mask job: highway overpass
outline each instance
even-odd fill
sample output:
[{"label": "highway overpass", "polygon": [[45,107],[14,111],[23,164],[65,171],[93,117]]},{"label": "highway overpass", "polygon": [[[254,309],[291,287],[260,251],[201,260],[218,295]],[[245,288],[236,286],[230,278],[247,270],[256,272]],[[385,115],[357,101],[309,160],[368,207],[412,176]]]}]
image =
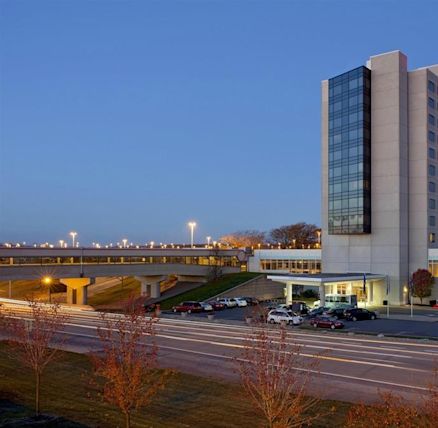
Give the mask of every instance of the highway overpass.
[{"label": "highway overpass", "polygon": [[219,272],[223,274],[239,272],[246,269],[247,259],[248,254],[239,249],[193,248],[176,249],[125,248],[52,248],[18,247],[13,248],[0,248],[0,280],[39,279],[48,276],[58,279],[67,286],[67,302],[71,304],[87,304],[87,286],[93,282],[95,277],[128,276],[134,276],[140,281],[142,294],[148,294],[152,297],[160,297],[160,283],[168,274],[177,275],[180,280],[200,280]]}]

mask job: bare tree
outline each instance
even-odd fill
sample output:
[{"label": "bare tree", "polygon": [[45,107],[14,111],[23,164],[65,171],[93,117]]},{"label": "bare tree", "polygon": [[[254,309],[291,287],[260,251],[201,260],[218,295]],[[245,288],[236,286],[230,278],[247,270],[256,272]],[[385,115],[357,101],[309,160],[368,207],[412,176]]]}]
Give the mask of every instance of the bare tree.
[{"label": "bare tree", "polygon": [[291,246],[295,248],[301,248],[311,246],[315,246],[319,241],[318,232],[321,230],[315,225],[302,222],[294,224],[287,225],[272,229],[270,232],[270,239],[272,243],[281,245],[282,246]]},{"label": "bare tree", "polygon": [[[242,386],[258,412],[264,419],[267,427],[271,428],[302,427],[323,415],[315,410],[320,399],[307,395],[307,388],[315,367],[314,363],[308,363],[301,355],[299,346],[288,340],[286,329],[282,327],[278,329],[270,329],[263,323],[254,328],[247,338],[241,355],[236,361],[237,368],[240,376]],[[309,414],[309,410],[314,410],[313,414]]]},{"label": "bare tree", "polygon": [[260,231],[254,230],[247,230],[245,231],[240,231],[225,235],[220,238],[220,242],[231,246],[240,248],[245,247],[257,246],[265,243],[265,233]]},{"label": "bare tree", "polygon": [[46,368],[56,357],[65,340],[66,336],[62,334],[68,319],[67,315],[61,312],[58,304],[45,305],[34,301],[29,301],[30,312],[28,318],[24,319],[19,317],[12,312],[7,313],[3,323],[5,325],[9,343],[13,348],[10,357],[15,359],[25,366],[33,370],[35,378],[35,415],[38,417],[40,413],[40,387],[43,373]]},{"label": "bare tree", "polygon": [[98,328],[98,334],[100,341],[101,351],[91,356],[97,385],[103,389],[103,397],[109,403],[119,408],[125,418],[125,427],[130,428],[132,412],[141,407],[148,405],[159,390],[164,387],[165,382],[170,372],[165,370],[158,370],[157,363],[157,357],[158,349],[154,339],[155,333],[155,325],[158,319],[145,317],[143,309],[132,300],[128,302],[125,314],[119,315],[102,314],[102,326]]}]

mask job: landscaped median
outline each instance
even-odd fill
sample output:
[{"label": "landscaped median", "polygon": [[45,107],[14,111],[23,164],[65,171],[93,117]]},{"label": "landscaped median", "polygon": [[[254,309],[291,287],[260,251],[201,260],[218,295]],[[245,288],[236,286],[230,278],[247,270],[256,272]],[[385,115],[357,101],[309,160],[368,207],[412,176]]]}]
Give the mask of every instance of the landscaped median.
[{"label": "landscaped median", "polygon": [[[223,428],[263,426],[263,422],[255,413],[248,399],[243,398],[243,392],[238,384],[222,382],[180,373],[175,373],[150,406],[132,414],[132,427],[151,427],[170,428],[197,427],[203,425]],[[52,362],[43,378],[41,386],[41,409],[43,413],[60,416],[88,427],[100,427],[111,428],[123,425],[123,418],[119,411],[105,403],[89,380],[92,376],[90,360],[84,355],[62,352],[56,361]],[[34,394],[34,380],[31,372],[24,369],[8,357],[11,347],[0,342],[0,423],[3,427],[6,421],[33,414]],[[336,412],[326,419],[314,422],[313,427],[341,427],[350,404],[341,402],[321,401],[319,411],[336,407]],[[55,427],[78,426],[73,424],[67,424],[65,420],[49,426]]]},{"label": "landscaped median", "polygon": [[169,309],[183,301],[204,301],[209,299],[232,288],[242,284],[259,276],[259,273],[239,272],[240,273],[226,274],[216,280],[210,281],[194,289],[170,298],[164,300],[160,302],[161,309],[165,310]]}]

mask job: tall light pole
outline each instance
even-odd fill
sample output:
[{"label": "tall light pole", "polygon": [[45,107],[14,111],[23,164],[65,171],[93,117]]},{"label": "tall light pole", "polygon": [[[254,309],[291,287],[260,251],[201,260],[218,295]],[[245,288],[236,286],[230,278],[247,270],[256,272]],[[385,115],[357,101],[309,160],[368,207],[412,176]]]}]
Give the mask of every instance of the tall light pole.
[{"label": "tall light pole", "polygon": [[196,226],[196,222],[189,222],[188,225],[190,227],[191,233],[191,246],[193,249],[194,245],[194,230]]},{"label": "tall light pole", "polygon": [[72,237],[72,246],[74,249],[75,245],[75,237],[77,236],[77,232],[72,232],[74,231],[70,232],[70,236]]},{"label": "tall light pole", "polygon": [[209,249],[210,246],[211,236],[208,236],[206,237],[207,241],[207,246]]}]

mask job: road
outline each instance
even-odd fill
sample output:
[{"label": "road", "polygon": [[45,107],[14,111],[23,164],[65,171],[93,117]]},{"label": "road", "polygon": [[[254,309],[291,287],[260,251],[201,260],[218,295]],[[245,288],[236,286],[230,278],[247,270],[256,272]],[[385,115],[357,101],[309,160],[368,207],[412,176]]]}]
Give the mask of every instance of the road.
[{"label": "road", "polygon": [[[393,391],[404,394],[408,399],[417,400],[420,394],[427,391],[428,384],[431,380],[435,362],[438,358],[438,344],[421,341],[373,338],[357,335],[353,336],[341,335],[321,330],[315,332],[296,329],[290,327],[287,341],[300,345],[303,356],[319,363],[319,373],[312,383],[312,390],[326,398],[350,401],[374,401],[377,396],[377,389]],[[161,318],[157,325],[157,340],[160,350],[160,364],[164,367],[171,367],[188,373],[228,380],[237,380],[234,358],[239,356],[245,339],[252,329],[246,326],[195,320]],[[77,352],[87,352],[98,347],[96,336],[96,330],[101,321],[98,313],[70,310],[70,317],[64,334],[69,334],[68,349]],[[18,316],[27,317],[28,311],[25,307],[13,308]]]},{"label": "road", "polygon": [[[428,312],[424,311],[428,322],[422,321],[410,320],[408,315],[400,311],[397,315],[406,315],[406,319],[395,319],[395,314],[392,314],[388,320],[385,313],[379,310],[379,316],[377,320],[366,320],[357,322],[342,320],[345,325],[344,333],[346,331],[357,333],[372,333],[377,334],[381,333],[385,335],[398,336],[427,337],[438,338],[438,311],[435,309]],[[247,314],[251,312],[251,308],[233,308],[215,313],[215,318],[233,323],[236,321],[242,322]],[[207,320],[207,315],[204,313],[193,313],[189,317],[199,320]],[[165,317],[181,318],[181,314],[174,314],[169,311]],[[305,319],[305,326],[309,322]]]}]

